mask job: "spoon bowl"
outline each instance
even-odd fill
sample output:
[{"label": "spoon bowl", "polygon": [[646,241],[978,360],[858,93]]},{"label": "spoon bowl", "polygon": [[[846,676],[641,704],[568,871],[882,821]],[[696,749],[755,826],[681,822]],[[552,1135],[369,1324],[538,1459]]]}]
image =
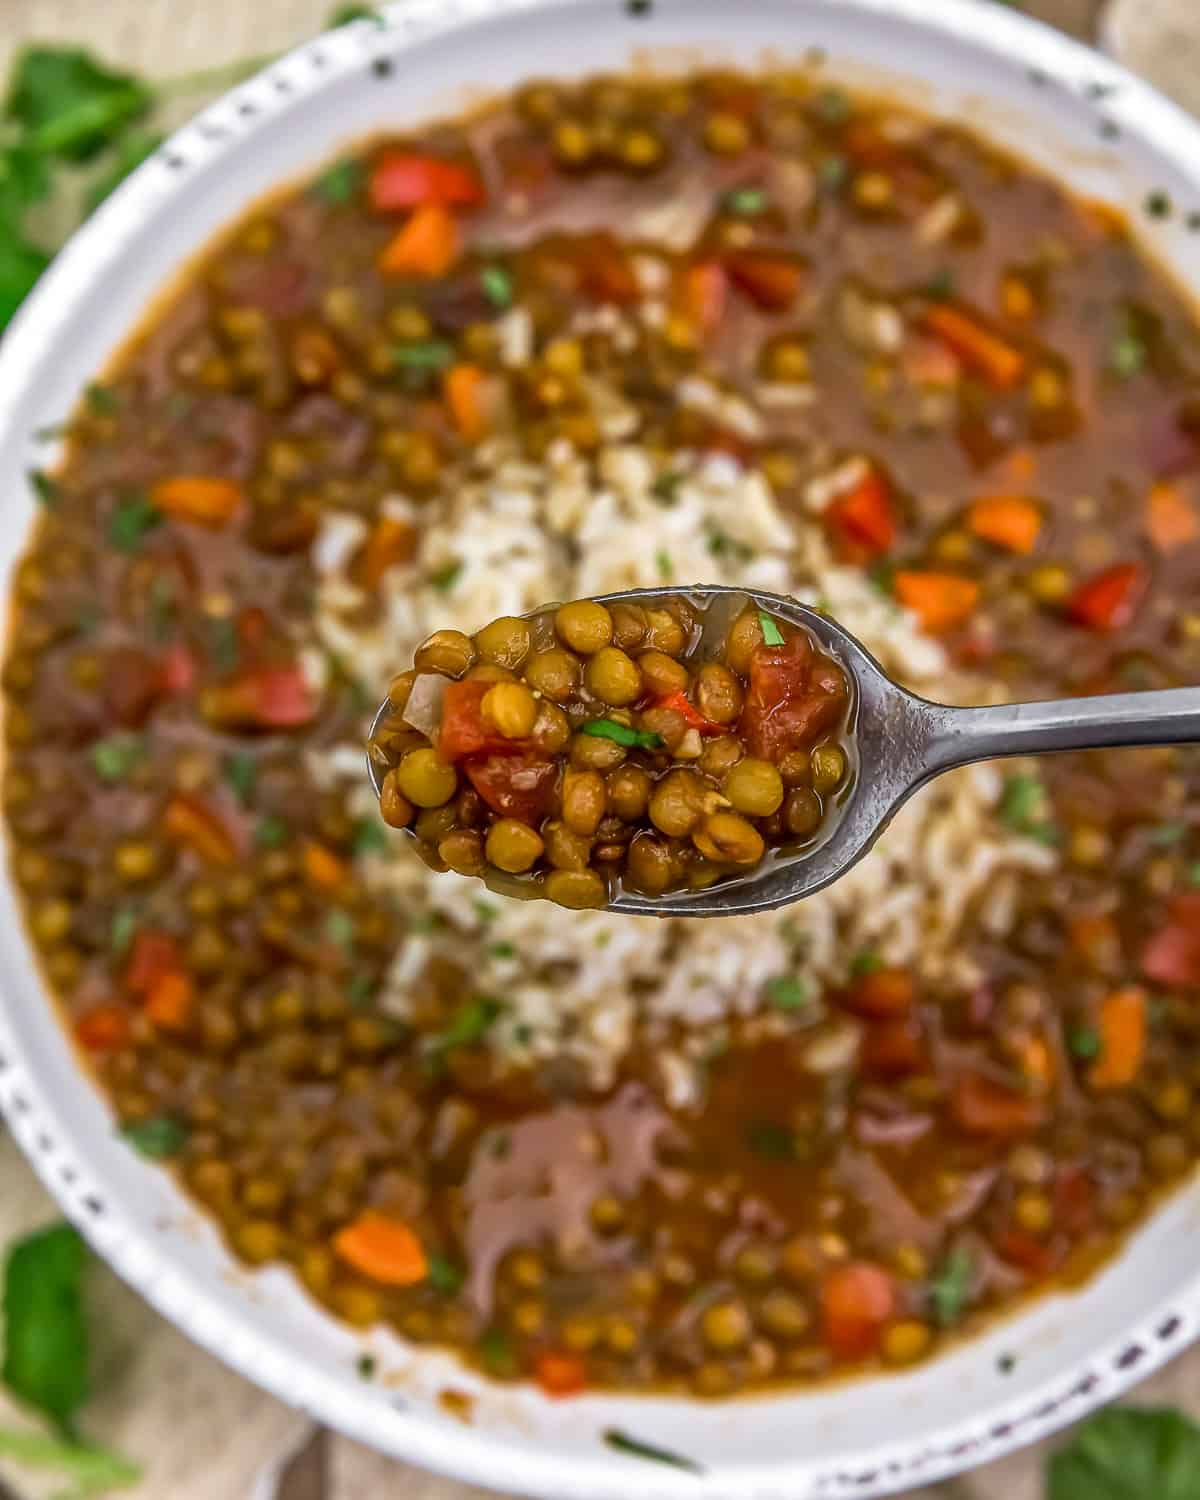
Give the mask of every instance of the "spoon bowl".
[{"label": "spoon bowl", "polygon": [[[665,917],[730,917],[772,910],[810,896],[841,877],[868,852],[909,797],[938,774],[973,762],[1002,757],[1084,749],[1173,744],[1200,740],[1200,688],[1184,688],[972,708],[938,704],[914,695],[895,683],[855,636],[826,614],[786,595],[716,585],[628,590],[595,596],[604,605],[658,601],[671,594],[704,611],[719,600],[748,601],[773,616],[807,631],[844,671],[852,691],[847,726],[852,773],[816,838],[796,851],[783,850],[743,875],[735,875],[704,889],[647,896],[622,888],[607,909],[633,915]],[[368,753],[368,774],[377,797],[381,789],[380,770]],[[391,707],[385,700],[371,725],[371,738]]]}]

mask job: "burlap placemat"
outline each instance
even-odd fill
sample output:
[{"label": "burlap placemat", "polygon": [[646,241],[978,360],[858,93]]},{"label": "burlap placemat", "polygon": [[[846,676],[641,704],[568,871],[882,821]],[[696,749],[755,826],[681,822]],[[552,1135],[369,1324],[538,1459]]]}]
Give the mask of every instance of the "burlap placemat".
[{"label": "burlap placemat", "polygon": [[[485,1492],[442,1480],[386,1460],[340,1437],[325,1442],[322,1462],[281,1487],[278,1478],[309,1432],[308,1423],[192,1345],[107,1272],[99,1272],[93,1288],[98,1343],[97,1395],[88,1412],[88,1432],[144,1463],[147,1477],[135,1490],[121,1492],[134,1500],[301,1500],[346,1500],[488,1500]],[[13,51],[26,41],[76,41],[135,70],[162,77],[290,46],[321,27],[333,0],[259,0],[253,4],[232,4],[225,0],[0,0],[0,71]],[[1109,30],[1131,61],[1200,112],[1200,0],[1119,0]],[[1040,1500],[1043,1453],[1035,1449],[934,1490],[912,1492],[910,1500]],[[0,1244],[56,1216],[54,1207],[8,1140],[0,1136]],[[1200,1412],[1200,1351],[1183,1358],[1142,1388],[1141,1396]],[[1096,20],[1099,0],[1036,0],[1025,7],[1077,34],[1088,34]],[[0,1470],[22,1500],[42,1500],[54,1488],[8,1466]],[[0,1396],[0,1421],[20,1423],[23,1416]]]}]

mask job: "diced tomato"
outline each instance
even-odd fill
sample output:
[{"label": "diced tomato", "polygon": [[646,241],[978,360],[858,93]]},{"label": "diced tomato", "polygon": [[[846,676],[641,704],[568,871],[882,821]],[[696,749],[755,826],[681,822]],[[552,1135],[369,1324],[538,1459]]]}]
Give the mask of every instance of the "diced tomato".
[{"label": "diced tomato", "polygon": [[556,764],[529,752],[513,753],[491,754],[485,759],[466,763],[464,769],[474,788],[489,807],[501,816],[515,818],[534,827],[550,812],[558,772]]},{"label": "diced tomato", "polygon": [[1169,905],[1166,923],[1149,938],[1142,952],[1141,967],[1147,978],[1166,987],[1200,987],[1200,892],[1177,895]]},{"label": "diced tomato", "polygon": [[762,310],[775,312],[784,311],[792,307],[799,293],[802,282],[802,269],[798,263],[785,257],[751,252],[740,252],[726,257],[725,268],[733,284]]},{"label": "diced tomato", "polygon": [[179,948],[176,939],[170,934],[152,929],[142,928],[135,933],[123,981],[127,991],[143,999],[165,975],[180,968]]},{"label": "diced tomato", "polygon": [[579,277],[580,291],[595,301],[625,306],[635,304],[640,298],[639,284],[628,255],[622,245],[610,235],[598,234],[584,239],[574,248],[573,258]]},{"label": "diced tomato", "polygon": [[300,666],[254,668],[237,674],[234,678],[211,689],[204,695],[203,704],[206,717],[224,728],[290,729],[307,725],[317,714],[319,703]]},{"label": "diced tomato", "polygon": [[676,300],[678,311],[693,326],[705,332],[710,332],[720,325],[728,300],[728,277],[719,262],[705,261],[690,266],[682,273]]},{"label": "diced tomato", "polygon": [[843,1361],[867,1358],[878,1350],[884,1329],[893,1316],[896,1308],[896,1288],[891,1274],[872,1262],[853,1262],[833,1269],[826,1275],[821,1291],[822,1320],[825,1340],[834,1354]]},{"label": "diced tomato", "polygon": [[837,498],[825,511],[826,524],[835,535],[869,559],[885,553],[894,545],[897,535],[897,523],[886,479],[877,470],[871,469],[851,490]]},{"label": "diced tomato", "polygon": [[928,1052],[919,1023],[913,1017],[897,1017],[872,1023],[867,1028],[860,1047],[860,1063],[865,1076],[883,1079],[900,1078],[924,1071],[928,1063]]},{"label": "diced tomato", "polygon": [[378,157],[372,169],[368,183],[368,197],[373,210],[386,213],[411,209],[426,203],[465,208],[479,207],[485,200],[486,194],[481,178],[474,167],[428,155],[387,149]]},{"label": "diced tomato", "polygon": [[587,1382],[586,1369],[582,1360],[574,1354],[548,1351],[538,1355],[534,1365],[534,1376],[539,1386],[548,1394],[555,1397],[565,1397],[577,1394],[585,1389]]},{"label": "diced tomato", "polygon": [[235,625],[238,640],[247,651],[257,651],[265,642],[268,632],[269,621],[266,612],[258,607],[252,606],[241,609],[237,615]]},{"label": "diced tomato", "polygon": [[1036,1097],[1019,1093],[979,1073],[967,1072],[956,1081],[950,1096],[950,1110],[955,1123],[968,1134],[987,1138],[1002,1139],[1028,1134],[1038,1129],[1044,1120],[1044,1103]]},{"label": "diced tomato", "polygon": [[1145,568],[1137,563],[1116,565],[1084,583],[1072,594],[1067,603],[1066,612],[1071,621],[1092,630],[1105,633],[1121,630],[1132,620],[1146,590],[1148,578]]},{"label": "diced tomato", "polygon": [[1094,1223],[1097,1193],[1094,1182],[1084,1169],[1069,1165],[1060,1170],[1055,1183],[1053,1195],[1055,1226],[1066,1234],[1076,1239],[1087,1232]]},{"label": "diced tomato", "polygon": [[1056,1242],[1040,1239],[1034,1235],[1017,1227],[1012,1227],[1002,1232],[994,1241],[994,1249],[1001,1259],[1025,1272],[1031,1277],[1042,1279],[1052,1274],[1062,1262],[1062,1249]]},{"label": "diced tomato", "polygon": [[103,1004],[94,1007],[78,1018],[75,1024],[75,1035],[80,1044],[91,1052],[109,1052],[118,1050],[127,1043],[130,1033],[130,1023],[128,1013],[118,1004]]},{"label": "diced tomato", "polygon": [[812,649],[806,637],[796,634],[779,646],[756,646],[750,664],[750,681],[738,727],[753,755],[777,761],[788,751],[811,744],[824,731],[834,725],[845,708],[847,690],[844,678],[836,669],[818,682],[812,676]]},{"label": "diced tomato", "polygon": [[164,654],[161,665],[163,687],[169,695],[186,695],[194,688],[197,676],[197,663],[189,647],[185,643],[177,642],[168,648]]},{"label": "diced tomato", "polygon": [[450,682],[445,689],[442,705],[442,719],[437,745],[438,755],[449,764],[467,758],[499,753],[510,754],[521,747],[521,742],[506,739],[484,720],[481,704],[493,684],[476,680]]},{"label": "diced tomato", "polygon": [[720,735],[727,732],[727,728],[709,719],[700,713],[681,690],[663,696],[655,701],[653,707],[671,710],[679,714],[690,728],[695,728],[702,734],[711,734]]},{"label": "diced tomato", "polygon": [[842,997],[843,1004],[857,1014],[873,1019],[883,1020],[909,1015],[916,1001],[916,989],[912,972],[902,968],[883,968],[856,978]]}]

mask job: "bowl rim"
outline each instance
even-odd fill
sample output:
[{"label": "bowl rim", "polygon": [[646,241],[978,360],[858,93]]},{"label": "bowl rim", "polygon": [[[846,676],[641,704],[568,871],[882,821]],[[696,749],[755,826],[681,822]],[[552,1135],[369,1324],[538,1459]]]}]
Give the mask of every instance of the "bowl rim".
[{"label": "bowl rim", "polygon": [[[1093,1354],[1086,1369],[1075,1368],[979,1410],[923,1446],[891,1436],[839,1464],[805,1459],[763,1468],[741,1463],[694,1475],[643,1465],[631,1470],[624,1457],[598,1447],[594,1459],[565,1458],[512,1447],[504,1433],[467,1425],[448,1434],[418,1411],[360,1401],[334,1371],[294,1361],[283,1341],[257,1330],[172,1261],[168,1248],[134,1212],[100,1215],[96,1186],[82,1170],[56,1103],[30,1068],[4,1006],[0,1005],[0,1111],[41,1181],[99,1254],[160,1313],[201,1346],[278,1398],[356,1440],[456,1479],[556,1500],[624,1500],[632,1484],[642,1496],[796,1500],[802,1495],[876,1495],[935,1480],[1004,1455],[1076,1419],[1157,1368],[1200,1331],[1200,1270],[1121,1337]],[[182,127],[72,236],[13,320],[0,345],[0,442],[8,442],[25,372],[58,337],[83,296],[103,279],[126,234],[171,199],[186,199],[188,171],[241,150],[258,126],[304,102],[304,78],[312,90],[368,61],[394,58],[411,46],[510,15],[594,7],[599,0],[391,0],[378,17],[316,36],[225,94]],[[804,7],[899,21],[985,51],[1000,64],[1035,67],[1077,94],[1087,78],[1118,92],[1111,109],[1148,147],[1195,178],[1200,154],[1200,123],[1113,60],[1025,15],[977,0],[803,0]]]}]

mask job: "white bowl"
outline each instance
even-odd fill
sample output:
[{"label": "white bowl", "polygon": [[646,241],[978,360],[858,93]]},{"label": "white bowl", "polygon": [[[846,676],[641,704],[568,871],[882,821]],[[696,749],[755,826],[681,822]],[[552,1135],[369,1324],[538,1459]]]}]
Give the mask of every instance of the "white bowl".
[{"label": "white bowl", "polygon": [[[104,1257],[182,1330],[276,1395],[378,1449],[490,1487],[565,1500],[622,1500],[626,1494],[775,1500],[884,1494],[994,1458],[1107,1400],[1181,1348],[1198,1330],[1200,1185],[1181,1191],[1134,1237],[1122,1258],[1079,1294],[1051,1297],[922,1369],[818,1390],[714,1405],[661,1397],[590,1396],[555,1404],[531,1390],[487,1388],[440,1354],[411,1353],[381,1334],[371,1339],[383,1376],[367,1383],[354,1370],[364,1342],[320,1312],[280,1270],[252,1276],[238,1269],[165,1173],[145,1164],[115,1138],[106,1104],[81,1074],[37,976],[10,884],[0,880],[0,1106],[42,1179]],[[750,66],[829,56],[829,73],[896,93],[921,109],[966,120],[1087,192],[1129,209],[1177,278],[1200,290],[1200,238],[1184,221],[1200,204],[1200,128],[1116,65],[1013,13],[973,0],[758,0],[731,8],[725,0],[657,0],[647,15],[612,0],[406,0],[378,28],[366,23],[318,38],[219,102],[173,138],[71,241],[20,314],[0,349],[0,482],[10,513],[0,538],[0,583],[5,589],[34,511],[25,473],[49,457],[32,434],[66,412],[176,269],[263,192],[311,170],[354,138],[443,115],[534,74],[570,77],[646,61],[675,70],[705,61]],[[684,1472],[616,1452],[602,1437],[612,1427],[691,1458],[699,1472]],[[437,1405],[436,1391],[447,1384],[480,1392],[473,1423],[463,1426]],[[1148,221],[1140,209],[1150,188],[1165,188],[1178,208],[1168,221]]]}]

